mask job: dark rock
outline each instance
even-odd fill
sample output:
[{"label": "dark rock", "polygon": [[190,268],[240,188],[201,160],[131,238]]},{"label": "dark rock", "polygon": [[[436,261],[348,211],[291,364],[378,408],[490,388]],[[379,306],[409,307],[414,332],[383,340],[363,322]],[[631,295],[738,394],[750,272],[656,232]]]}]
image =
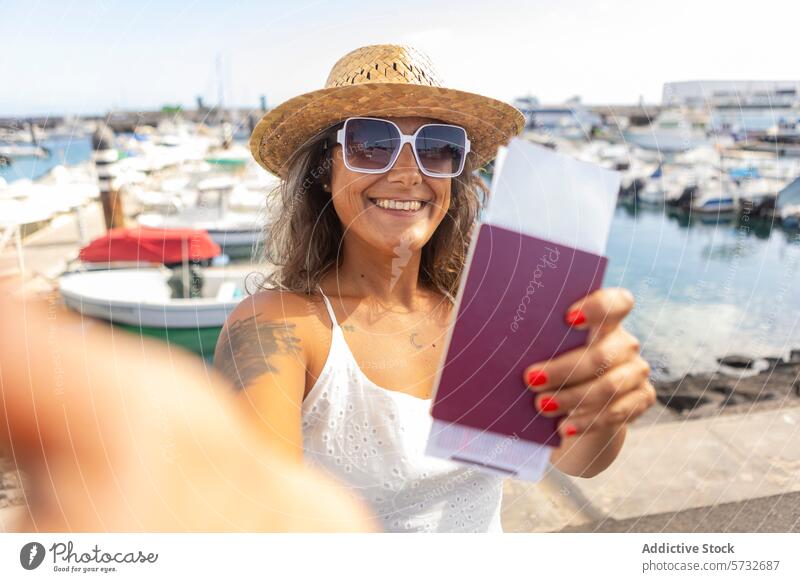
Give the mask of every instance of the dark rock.
[{"label": "dark rock", "polygon": [[755,361],[755,359],[746,356],[738,355],[729,355],[717,359],[718,363],[735,368],[748,369],[752,367]]},{"label": "dark rock", "polygon": [[764,359],[767,363],[770,370],[774,369],[779,366],[787,364],[782,357],[765,357]]},{"label": "dark rock", "polygon": [[679,380],[671,381],[654,380],[659,402],[685,418],[700,418],[717,414],[726,414],[800,404],[800,362],[785,361],[780,358],[748,359],[752,362],[752,369],[721,365],[718,372],[687,375]]},{"label": "dark rock", "polygon": [[657,397],[659,401],[665,406],[679,412],[686,410],[691,410],[709,402],[708,398],[704,396],[682,395],[673,394],[673,395],[666,397],[659,395]]}]

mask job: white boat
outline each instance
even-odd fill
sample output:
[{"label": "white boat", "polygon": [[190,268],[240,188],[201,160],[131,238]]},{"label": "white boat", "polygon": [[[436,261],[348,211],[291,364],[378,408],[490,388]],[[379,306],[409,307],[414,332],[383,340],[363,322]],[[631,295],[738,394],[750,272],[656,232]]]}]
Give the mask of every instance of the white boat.
[{"label": "white boat", "polygon": [[206,137],[184,133],[182,134],[156,134],[144,141],[130,139],[125,142],[124,149],[128,156],[116,163],[118,169],[138,172],[149,174],[185,164],[202,161],[210,146],[210,142]]},{"label": "white boat", "polygon": [[212,206],[225,205],[230,192],[239,182],[228,174],[217,175],[210,172],[210,166],[193,167],[182,169],[163,175],[153,175],[142,183],[129,185],[126,189],[126,193],[138,207],[139,213],[177,214],[195,206]]},{"label": "white boat", "polygon": [[700,164],[695,166],[680,164],[682,165],[669,164],[661,167],[659,171],[653,174],[638,194],[639,201],[651,205],[661,205],[677,201],[687,189],[698,185],[701,181],[711,178],[716,172],[713,168]]},{"label": "white boat", "polygon": [[[722,169],[732,176],[740,175],[745,176],[756,175],[763,178],[777,180],[786,183],[790,182],[796,177],[800,175],[800,158],[784,158],[769,154],[756,154],[741,156],[728,156],[726,151],[726,156],[722,161]],[[749,152],[738,152],[743,155]]]},{"label": "white boat", "polygon": [[206,193],[215,192],[220,194],[224,194],[230,191],[239,184],[238,180],[228,174],[219,175],[211,174],[199,180],[196,185],[197,190],[204,194]]},{"label": "white boat", "polygon": [[174,297],[169,281],[180,269],[174,271],[165,267],[80,271],[63,274],[59,280],[59,290],[67,306],[85,315],[120,324],[159,328],[191,328],[221,326],[230,312],[244,297],[244,279],[247,272],[239,270],[207,268],[201,270],[202,284],[202,296],[192,298]]},{"label": "white boat", "polygon": [[776,203],[776,208],[781,218],[782,223],[784,227],[793,229],[800,228],[800,178],[796,178],[795,180],[779,192]]},{"label": "white boat", "polygon": [[780,191],[786,184],[784,181],[754,176],[753,177],[734,181],[736,185],[737,196],[741,202],[759,203],[766,199],[775,199]]},{"label": "white boat", "polygon": [[685,188],[683,181],[673,174],[666,175],[659,173],[645,182],[643,186],[637,192],[637,201],[646,205],[660,206],[666,203],[670,199],[676,198],[682,193]]},{"label": "white boat", "polygon": [[676,154],[670,164],[674,166],[683,168],[691,171],[699,166],[705,166],[713,168],[719,168],[721,163],[721,156],[719,151],[715,148],[708,145],[702,145]]},{"label": "white boat", "polygon": [[[175,281],[183,276],[182,269],[171,270],[164,267],[83,271],[67,273],[59,278],[59,291],[66,305],[85,316],[104,320],[143,335],[155,337],[183,347],[207,357],[211,355],[222,326],[228,315],[245,296],[245,278],[251,270],[224,268],[199,269],[199,276],[190,282],[196,289],[202,280],[200,295],[188,298],[176,296]],[[189,281],[188,270],[185,281]]]},{"label": "white boat", "polygon": [[667,153],[683,152],[709,143],[705,122],[701,114],[693,111],[665,110],[648,126],[642,127],[632,127],[627,130],[623,134],[627,142],[648,150],[654,150]]},{"label": "white boat", "polygon": [[139,225],[152,228],[186,228],[203,230],[207,231],[213,241],[222,248],[222,252],[232,258],[246,258],[251,256],[254,250],[263,238],[264,233],[263,222],[263,215],[257,212],[242,212],[216,207],[211,208],[197,207],[191,207],[174,214],[168,215],[153,213],[140,215],[137,219]]},{"label": "white boat", "polygon": [[38,213],[48,214],[52,216],[73,211],[98,198],[100,193],[97,184],[85,182],[63,183],[33,182],[27,179],[21,179],[13,182],[0,191],[0,200],[15,200],[23,204],[27,208],[36,208]]},{"label": "white boat", "polygon": [[761,152],[770,154],[775,157],[790,158],[795,158],[800,157],[800,122],[795,115],[793,118],[781,119],[777,124],[772,126],[762,135],[753,141],[748,141],[738,146],[742,150],[753,152]]},{"label": "white boat", "polygon": [[691,208],[693,212],[704,213],[730,213],[738,210],[738,198],[737,191],[728,180],[720,180],[720,177],[715,176],[702,181],[696,188],[692,197],[691,204]]},{"label": "white boat", "polygon": [[141,184],[129,184],[124,187],[126,201],[130,201],[138,207],[135,213],[148,213],[171,214],[178,213],[189,207],[195,206],[200,195],[196,190],[183,188],[174,189],[166,179],[160,186],[150,187],[147,183]]},{"label": "white boat", "polygon": [[210,151],[204,160],[213,165],[233,169],[242,168],[246,166],[252,158],[249,149],[243,146],[237,144],[231,146],[226,149],[219,149]]},{"label": "white boat", "polygon": [[267,191],[249,189],[243,185],[238,185],[227,195],[227,207],[232,210],[248,212],[265,212],[268,193]]},{"label": "white boat", "polygon": [[46,149],[40,146],[33,144],[0,144],[0,156],[7,159],[46,158],[50,155]]}]

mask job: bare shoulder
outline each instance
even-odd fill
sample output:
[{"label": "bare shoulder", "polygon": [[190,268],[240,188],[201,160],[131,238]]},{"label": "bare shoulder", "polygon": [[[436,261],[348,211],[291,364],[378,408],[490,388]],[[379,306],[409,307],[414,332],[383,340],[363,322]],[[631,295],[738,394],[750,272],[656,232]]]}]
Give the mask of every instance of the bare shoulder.
[{"label": "bare shoulder", "polygon": [[297,321],[308,317],[313,311],[315,298],[295,292],[269,289],[260,291],[242,300],[231,313],[225,325],[229,326],[237,321],[246,320],[255,317],[261,320],[272,320]]},{"label": "bare shoulder", "polygon": [[318,310],[315,298],[292,292],[276,290],[264,290],[244,299],[228,316],[217,343],[214,360],[215,365],[237,388],[244,388],[253,380],[265,374],[278,372],[276,361],[283,359],[296,361],[298,365],[304,366],[312,347],[311,325],[318,320]]}]

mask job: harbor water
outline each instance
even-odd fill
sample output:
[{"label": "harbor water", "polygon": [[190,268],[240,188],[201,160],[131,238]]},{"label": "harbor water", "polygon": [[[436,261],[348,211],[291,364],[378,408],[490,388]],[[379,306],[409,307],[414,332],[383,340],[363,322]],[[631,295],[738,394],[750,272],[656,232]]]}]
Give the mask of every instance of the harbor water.
[{"label": "harbor water", "polygon": [[57,138],[41,140],[40,145],[48,150],[49,156],[45,158],[36,158],[32,157],[15,159],[9,165],[0,165],[0,177],[9,183],[22,179],[28,179],[33,180],[42,176],[57,165],[74,165],[89,159],[92,151],[90,138],[86,137],[74,137],[67,136]]},{"label": "harbor water", "polygon": [[636,306],[625,326],[642,341],[644,357],[652,364],[655,379],[679,378],[687,373],[711,371],[717,367],[716,358],[734,354],[752,356],[786,356],[791,348],[800,347],[800,238],[765,221],[731,216],[693,217],[683,213],[670,216],[664,209],[636,209],[620,205],[616,211],[608,246],[609,265],[604,285],[628,287],[636,297]]}]

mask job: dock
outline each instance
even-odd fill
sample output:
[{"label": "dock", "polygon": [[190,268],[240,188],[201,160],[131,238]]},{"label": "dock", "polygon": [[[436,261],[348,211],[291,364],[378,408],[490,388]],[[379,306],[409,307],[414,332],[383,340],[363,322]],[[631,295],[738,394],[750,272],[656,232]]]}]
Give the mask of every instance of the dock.
[{"label": "dock", "polygon": [[[70,261],[75,260],[83,244],[80,237],[77,213],[64,213],[56,216],[44,227],[26,236],[23,241],[24,275],[24,286],[26,293],[44,292],[49,291],[59,275],[64,271]],[[102,208],[99,202],[93,202],[82,208],[82,218],[86,239],[92,239],[105,233],[105,228]],[[15,249],[12,245],[0,252],[0,278],[20,276]]]},{"label": "dock", "polygon": [[506,481],[503,509],[503,526],[507,532],[800,532],[800,417],[800,405],[791,402],[784,407],[766,411],[660,423],[636,422],[629,428],[625,444],[618,458],[606,471],[591,479],[571,477],[552,469],[539,484]]}]

